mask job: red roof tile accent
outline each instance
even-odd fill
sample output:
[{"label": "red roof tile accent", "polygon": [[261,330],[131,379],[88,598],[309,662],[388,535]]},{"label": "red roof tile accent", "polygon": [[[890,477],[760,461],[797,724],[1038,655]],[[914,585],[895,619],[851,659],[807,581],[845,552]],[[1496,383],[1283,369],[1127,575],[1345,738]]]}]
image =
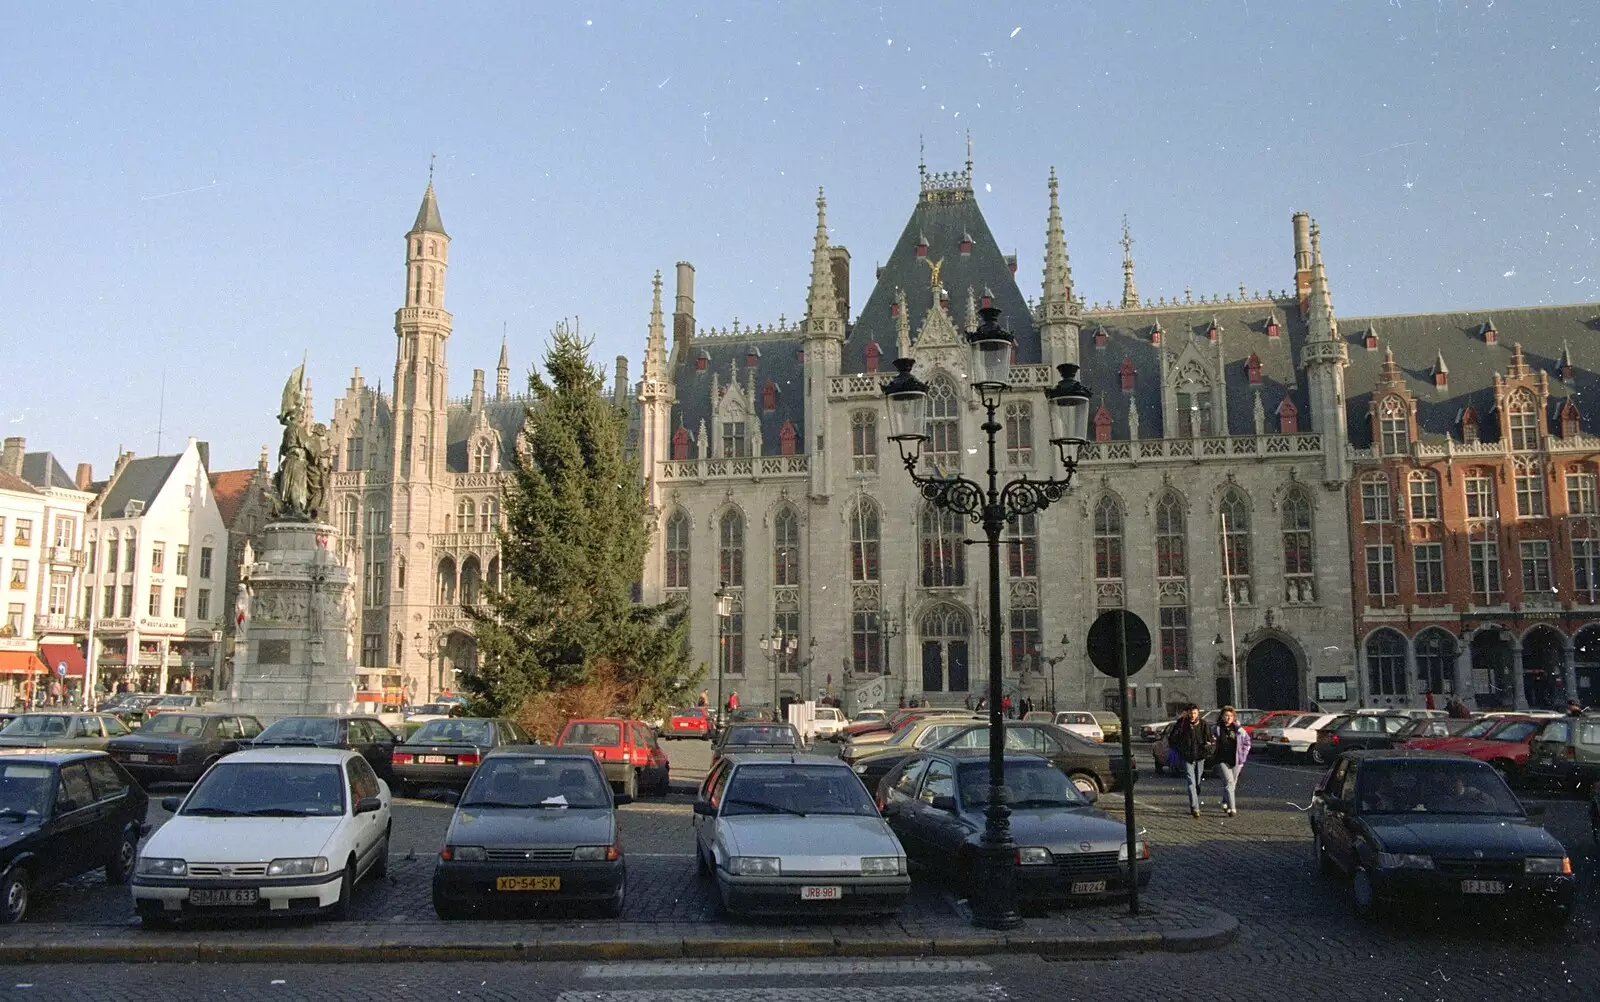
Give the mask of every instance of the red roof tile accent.
[{"label": "red roof tile accent", "polygon": [[211,472],[210,477],[211,488],[220,513],[226,526],[231,530],[234,526],[234,520],[247,497],[255,476],[259,472],[257,468]]}]

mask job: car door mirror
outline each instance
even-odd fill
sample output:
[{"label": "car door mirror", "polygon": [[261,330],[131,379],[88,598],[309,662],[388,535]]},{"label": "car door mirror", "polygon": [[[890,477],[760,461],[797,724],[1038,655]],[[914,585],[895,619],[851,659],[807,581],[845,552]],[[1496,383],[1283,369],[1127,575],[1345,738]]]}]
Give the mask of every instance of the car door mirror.
[{"label": "car door mirror", "polygon": [[934,796],[930,804],[934,809],[951,813],[956,813],[956,802],[954,796]]},{"label": "car door mirror", "polygon": [[887,818],[897,816],[901,813],[901,803],[892,799],[884,802],[880,808],[880,816]]},{"label": "car door mirror", "polygon": [[1099,795],[1098,790],[1092,788],[1088,789],[1081,789],[1079,792],[1086,802],[1092,805],[1098,801]]},{"label": "car door mirror", "polygon": [[367,796],[362,798],[356,803],[354,813],[358,815],[375,812],[381,809],[384,804],[380,796]]},{"label": "car door mirror", "polygon": [[693,806],[693,813],[698,816],[711,817],[715,816],[715,807],[708,801],[696,801]]},{"label": "car door mirror", "polygon": [[1323,802],[1326,809],[1334,812],[1343,813],[1348,811],[1348,803],[1341,797],[1325,793],[1323,795]]},{"label": "car door mirror", "polygon": [[182,804],[182,798],[174,796],[170,796],[162,799],[160,803],[162,809],[169,813],[177,813]]}]

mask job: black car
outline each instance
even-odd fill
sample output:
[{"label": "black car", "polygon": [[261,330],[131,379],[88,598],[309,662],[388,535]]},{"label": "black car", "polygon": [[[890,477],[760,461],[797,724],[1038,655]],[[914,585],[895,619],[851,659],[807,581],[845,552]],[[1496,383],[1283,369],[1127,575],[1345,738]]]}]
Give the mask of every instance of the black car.
[{"label": "black car", "polygon": [[1488,763],[1452,753],[1399,749],[1344,754],[1318,784],[1309,814],[1317,869],[1325,875],[1342,872],[1353,877],[1356,910],[1365,917],[1379,918],[1406,902],[1421,902],[1470,912],[1480,906],[1524,909],[1535,919],[1559,925],[1572,916],[1575,884],[1570,857],[1562,844],[1529,816],[1499,773]]},{"label": "black car", "polygon": [[516,722],[507,718],[447,718],[427,721],[404,742],[394,745],[391,755],[391,770],[398,790],[413,791],[422,787],[464,788],[485,755],[493,748],[531,744],[531,740]]},{"label": "black car", "polygon": [[[1043,756],[1069,777],[1082,792],[1098,794],[1122,789],[1122,754],[1119,746],[1090,741],[1058,725],[1042,722],[1008,722],[1006,726],[1007,752],[1028,752]],[[919,750],[909,747],[903,753],[875,755],[864,758],[855,764],[854,769],[869,790],[876,790],[881,779]],[[933,745],[933,749],[987,749],[989,740],[988,724],[975,724],[948,735]],[[1137,783],[1137,764],[1135,759],[1133,778]]]},{"label": "black car", "polygon": [[1414,722],[1410,716],[1399,714],[1351,714],[1336,718],[1316,732],[1316,739],[1309,750],[1310,759],[1316,765],[1326,765],[1343,753],[1358,750],[1395,748],[1403,739],[1399,737]]},{"label": "black car", "polygon": [[797,729],[791,723],[730,723],[721,734],[713,749],[713,762],[726,754],[777,753],[803,752],[804,745]]},{"label": "black car", "polygon": [[130,734],[129,728],[113,714],[85,713],[66,711],[34,711],[15,718],[0,727],[0,747],[71,748],[103,750],[110,739]]},{"label": "black car", "polygon": [[24,919],[32,892],[104,866],[109,883],[126,883],[132,874],[148,808],[148,796],[138,783],[103,751],[62,751],[40,753],[0,752],[0,922],[12,923]]},{"label": "black car", "polygon": [[440,918],[459,918],[477,905],[567,902],[596,904],[611,918],[622,913],[627,871],[618,838],[614,804],[628,802],[626,795],[614,795],[594,756],[585,749],[529,746],[496,748],[488,753],[464,791],[452,819],[432,879],[433,906]]},{"label": "black car", "polygon": [[143,783],[196,781],[217,759],[248,746],[263,730],[254,716],[211,713],[164,712],[148,719],[134,734],[109,740],[107,750],[113,758]]},{"label": "black car", "polygon": [[274,746],[311,746],[349,749],[359,752],[381,778],[392,785],[394,781],[391,762],[393,747],[399,740],[393,732],[377,718],[363,715],[306,715],[280,718],[265,728],[252,744],[257,747]]},{"label": "black car", "polygon": [[[1094,795],[1084,793],[1051,763],[1036,755],[1012,753],[1005,757],[1006,785],[1011,805],[1010,830],[1017,847],[1016,888],[1019,901],[1031,905],[1096,900],[1129,893],[1131,873],[1143,887],[1152,873],[1147,842],[1136,840],[1137,865],[1130,866],[1125,824],[1093,808]],[[902,844],[909,858],[970,893],[977,879],[977,862],[990,792],[987,749],[953,749],[922,752],[909,758],[883,779],[876,794],[880,809]]]}]

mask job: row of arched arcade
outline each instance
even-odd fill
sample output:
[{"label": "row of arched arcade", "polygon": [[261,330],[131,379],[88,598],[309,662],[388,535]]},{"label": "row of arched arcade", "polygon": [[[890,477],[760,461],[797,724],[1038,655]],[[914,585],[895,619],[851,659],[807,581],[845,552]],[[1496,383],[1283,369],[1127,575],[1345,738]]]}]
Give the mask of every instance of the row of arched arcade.
[{"label": "row of arched arcade", "polygon": [[1518,632],[1499,623],[1486,623],[1466,627],[1459,634],[1439,626],[1425,628],[1411,638],[1393,627],[1379,627],[1368,634],[1363,643],[1365,696],[1370,704],[1416,705],[1432,694],[1440,706],[1447,697],[1460,697],[1473,709],[1558,709],[1573,697],[1587,705],[1600,690],[1600,624],[1586,625],[1569,636],[1554,624],[1540,623]]}]

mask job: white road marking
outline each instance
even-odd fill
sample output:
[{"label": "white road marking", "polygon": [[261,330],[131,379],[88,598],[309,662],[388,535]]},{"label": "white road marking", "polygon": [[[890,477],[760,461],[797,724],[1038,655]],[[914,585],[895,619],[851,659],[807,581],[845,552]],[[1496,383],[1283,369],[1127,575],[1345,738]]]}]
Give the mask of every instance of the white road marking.
[{"label": "white road marking", "polygon": [[968,985],[890,986],[857,987],[853,986],[807,987],[758,986],[711,989],[692,987],[598,991],[563,991],[557,997],[557,1002],[999,1002],[1011,997],[1001,985],[994,983]]},{"label": "white road marking", "polygon": [[992,969],[988,963],[976,960],[808,960],[716,961],[649,961],[588,964],[583,967],[581,977],[590,979],[611,978],[692,978],[784,976],[903,975],[917,974],[940,975],[963,973],[989,973]]}]

